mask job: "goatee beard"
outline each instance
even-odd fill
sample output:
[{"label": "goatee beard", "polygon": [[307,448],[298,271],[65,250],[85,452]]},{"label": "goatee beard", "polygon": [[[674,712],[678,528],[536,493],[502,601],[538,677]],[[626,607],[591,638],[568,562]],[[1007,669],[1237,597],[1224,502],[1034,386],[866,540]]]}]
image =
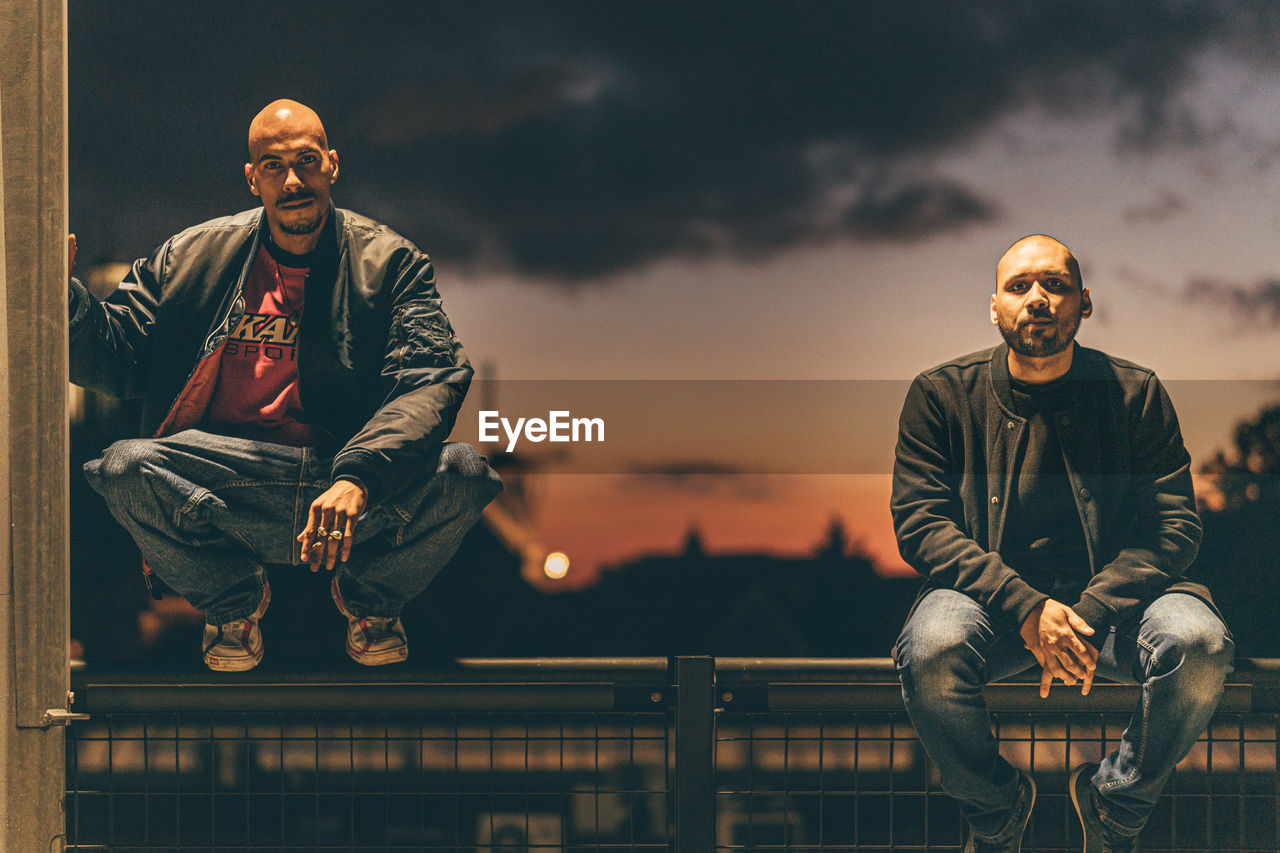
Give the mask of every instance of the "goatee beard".
[{"label": "goatee beard", "polygon": [[281,230],[288,234],[295,235],[305,235],[315,232],[322,224],[324,218],[323,215],[313,219],[291,222],[281,222],[280,225]]},{"label": "goatee beard", "polygon": [[1032,336],[1026,332],[1026,327],[1020,329],[1015,325],[1008,325],[1002,318],[997,325],[1008,346],[1015,352],[1023,356],[1042,358],[1059,354],[1071,346],[1079,326],[1079,318],[1073,323],[1060,323],[1056,325],[1052,336]]}]

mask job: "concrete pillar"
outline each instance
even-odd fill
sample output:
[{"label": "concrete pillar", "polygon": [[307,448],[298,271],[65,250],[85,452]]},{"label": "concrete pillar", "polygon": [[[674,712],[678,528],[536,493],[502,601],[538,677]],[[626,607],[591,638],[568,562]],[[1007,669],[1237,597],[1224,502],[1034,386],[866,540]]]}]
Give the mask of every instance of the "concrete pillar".
[{"label": "concrete pillar", "polygon": [[66,390],[67,81],[65,0],[0,0],[0,186],[4,187],[0,261],[0,467],[0,513],[9,535],[0,535],[0,849],[8,851],[58,851],[64,847],[65,729],[51,722],[68,706],[68,496]]}]

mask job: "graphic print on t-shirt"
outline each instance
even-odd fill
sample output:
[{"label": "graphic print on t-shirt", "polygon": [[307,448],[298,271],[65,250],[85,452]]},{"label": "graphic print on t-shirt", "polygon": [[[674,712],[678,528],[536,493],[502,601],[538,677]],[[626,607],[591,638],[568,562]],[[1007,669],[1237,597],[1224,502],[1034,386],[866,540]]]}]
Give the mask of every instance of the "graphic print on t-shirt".
[{"label": "graphic print on t-shirt", "polygon": [[272,360],[296,361],[297,316],[282,316],[275,314],[245,313],[229,336],[225,351],[226,355],[254,357],[259,355]]},{"label": "graphic print on t-shirt", "polygon": [[313,444],[313,434],[302,408],[298,388],[297,338],[308,268],[285,266],[275,259],[264,244],[252,265],[242,290],[244,312],[229,333],[220,362],[218,383],[207,413],[207,424],[222,433],[297,446]]}]

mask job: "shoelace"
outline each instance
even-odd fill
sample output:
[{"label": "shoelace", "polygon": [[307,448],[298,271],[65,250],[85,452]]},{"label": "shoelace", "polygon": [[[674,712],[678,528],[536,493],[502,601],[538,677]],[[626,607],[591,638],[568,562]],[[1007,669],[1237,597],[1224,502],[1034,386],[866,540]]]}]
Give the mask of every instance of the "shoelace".
[{"label": "shoelace", "polygon": [[362,617],[359,623],[366,636],[372,641],[395,635],[391,628],[395,618],[380,617]]},{"label": "shoelace", "polygon": [[233,622],[220,624],[217,635],[205,648],[205,652],[228,640],[238,642],[243,646],[247,646],[247,641],[252,628],[252,622],[248,619]]}]

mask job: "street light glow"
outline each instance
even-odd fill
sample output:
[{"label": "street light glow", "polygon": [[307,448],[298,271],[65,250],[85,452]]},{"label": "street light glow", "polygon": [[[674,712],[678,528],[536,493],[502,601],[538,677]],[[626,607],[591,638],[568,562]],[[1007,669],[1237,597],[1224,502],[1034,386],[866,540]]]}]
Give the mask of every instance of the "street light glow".
[{"label": "street light glow", "polygon": [[544,565],[544,572],[549,578],[558,580],[564,578],[568,573],[570,562],[568,556],[561,552],[552,552],[546,558]]}]

